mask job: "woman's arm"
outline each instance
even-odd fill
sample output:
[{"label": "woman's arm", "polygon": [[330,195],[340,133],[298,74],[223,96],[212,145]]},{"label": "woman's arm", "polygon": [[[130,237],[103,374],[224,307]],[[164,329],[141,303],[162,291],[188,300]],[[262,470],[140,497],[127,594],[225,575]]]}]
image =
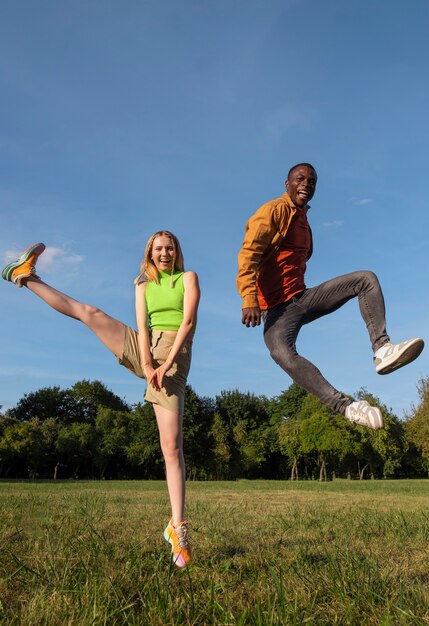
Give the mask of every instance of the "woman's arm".
[{"label": "woman's arm", "polygon": [[150,349],[150,345],[149,334],[147,324],[147,311],[146,307],[145,294],[147,282],[143,282],[136,285],[135,292],[135,301],[136,317],[138,333],[138,341],[144,373],[147,381],[149,381],[153,374],[154,370],[152,356]]},{"label": "woman's arm", "polygon": [[164,364],[157,368],[153,373],[150,380],[151,384],[158,390],[162,387],[163,379],[165,374],[172,366],[176,358],[190,334],[194,329],[200,297],[200,291],[197,273],[190,271],[183,274],[184,296],[184,307],[183,320],[179,328],[167,359]]}]

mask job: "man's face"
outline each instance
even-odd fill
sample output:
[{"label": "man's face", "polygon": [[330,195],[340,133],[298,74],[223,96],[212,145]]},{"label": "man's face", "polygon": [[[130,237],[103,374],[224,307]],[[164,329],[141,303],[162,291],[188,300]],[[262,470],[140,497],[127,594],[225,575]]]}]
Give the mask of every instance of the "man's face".
[{"label": "man's face", "polygon": [[317,179],[316,172],[311,168],[307,166],[299,166],[291,172],[286,182],[286,189],[291,199],[295,205],[302,208],[309,202],[314,195],[316,189]]}]

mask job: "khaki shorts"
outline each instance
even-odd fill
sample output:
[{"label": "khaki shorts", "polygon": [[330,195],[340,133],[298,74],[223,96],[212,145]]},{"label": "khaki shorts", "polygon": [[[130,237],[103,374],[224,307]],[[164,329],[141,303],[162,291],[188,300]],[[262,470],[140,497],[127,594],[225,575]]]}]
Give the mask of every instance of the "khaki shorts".
[{"label": "khaki shorts", "polygon": [[[192,346],[192,339],[189,339],[182,348],[173,365],[164,377],[162,390],[157,391],[148,383],[144,400],[159,405],[183,416],[185,388],[191,362]],[[126,327],[123,356],[118,359],[119,363],[127,368],[137,376],[144,379],[145,377],[142,365],[138,341],[138,333],[130,327]],[[161,330],[151,330],[150,334],[151,350],[154,366],[158,367],[166,361],[175,339],[175,335]]]}]

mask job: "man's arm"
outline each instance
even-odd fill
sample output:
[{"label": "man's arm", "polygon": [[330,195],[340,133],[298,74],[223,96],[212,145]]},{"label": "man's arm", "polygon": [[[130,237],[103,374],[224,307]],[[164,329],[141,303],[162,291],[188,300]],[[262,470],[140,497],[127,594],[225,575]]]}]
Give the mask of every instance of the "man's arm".
[{"label": "man's arm", "polygon": [[237,288],[243,300],[242,311],[242,323],[248,327],[260,326],[261,314],[258,301],[256,284],[259,268],[266,252],[278,230],[278,223],[276,207],[277,201],[271,201],[262,206],[247,222],[243,244],[238,256],[238,263]]}]

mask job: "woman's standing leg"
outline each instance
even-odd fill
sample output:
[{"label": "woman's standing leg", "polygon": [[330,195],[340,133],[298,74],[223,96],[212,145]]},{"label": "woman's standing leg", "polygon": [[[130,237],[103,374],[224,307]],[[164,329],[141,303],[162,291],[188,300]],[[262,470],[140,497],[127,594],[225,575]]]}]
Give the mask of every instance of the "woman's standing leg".
[{"label": "woman's standing leg", "polygon": [[182,418],[180,414],[153,403],[159,429],[161,446],[165,462],[167,484],[172,511],[172,516],[164,532],[164,537],[171,544],[173,562],[181,568],[186,567],[191,562],[191,548],[188,537],[188,523],[185,519],[185,469],[183,449]]},{"label": "woman's standing leg", "polygon": [[159,430],[161,447],[165,463],[167,484],[172,511],[172,523],[175,527],[181,524],[184,520],[185,512],[184,508],[185,498],[185,466],[183,452],[183,443],[182,420],[181,416],[177,413],[169,410],[157,404],[153,404]]}]

